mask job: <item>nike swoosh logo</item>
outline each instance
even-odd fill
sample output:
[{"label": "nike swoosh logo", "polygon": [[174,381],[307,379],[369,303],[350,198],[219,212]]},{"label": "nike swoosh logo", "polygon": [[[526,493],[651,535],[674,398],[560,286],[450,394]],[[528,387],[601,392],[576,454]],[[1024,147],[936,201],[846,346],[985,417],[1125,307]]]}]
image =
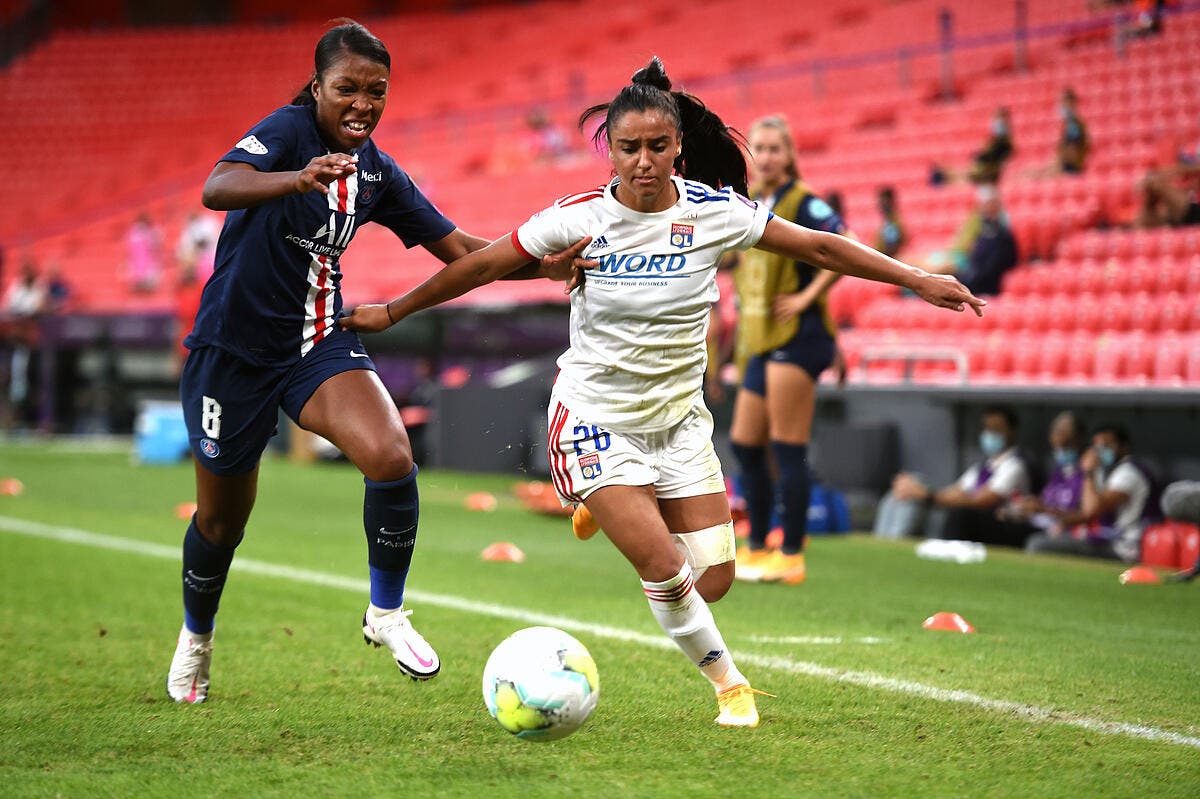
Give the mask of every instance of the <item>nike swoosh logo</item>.
[{"label": "nike swoosh logo", "polygon": [[219,579],[221,575],[206,577],[198,576],[193,570],[188,570],[187,574],[189,578],[201,583],[208,582]]},{"label": "nike swoosh logo", "polygon": [[406,642],[406,645],[416,659],[423,667],[428,668],[432,666],[434,661],[431,659],[427,660],[423,658],[413,649],[411,645]]},{"label": "nike swoosh logo", "polygon": [[350,350],[350,357],[362,358],[366,358],[370,357],[365,353],[361,353],[356,351]]}]

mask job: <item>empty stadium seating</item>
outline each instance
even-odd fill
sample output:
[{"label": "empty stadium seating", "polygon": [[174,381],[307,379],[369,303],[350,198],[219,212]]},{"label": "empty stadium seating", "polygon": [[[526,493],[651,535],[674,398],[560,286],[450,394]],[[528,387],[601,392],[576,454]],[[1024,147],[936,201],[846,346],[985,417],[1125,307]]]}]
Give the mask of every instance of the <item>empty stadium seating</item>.
[{"label": "empty stadium seating", "polygon": [[[520,134],[523,115],[536,105],[567,127],[582,106],[609,96],[652,52],[662,55],[674,77],[740,128],[759,114],[784,111],[793,122],[805,177],[820,191],[840,190],[851,227],[868,242],[879,222],[873,193],[881,183],[895,186],[911,240],[903,257],[915,261],[948,243],[974,202],[969,186],[928,186],[930,163],[962,168],[982,145],[991,113],[999,104],[1011,107],[1017,149],[1001,190],[1023,257],[983,319],[931,309],[887,286],[846,278],[829,299],[855,379],[942,382],[962,379],[951,359],[888,361],[862,357],[896,344],[931,353],[957,347],[972,383],[1143,385],[1168,390],[1200,383],[1200,230],[1100,230],[1129,222],[1136,204],[1134,183],[1147,167],[1170,158],[1178,144],[1196,144],[1200,87],[1200,14],[1190,8],[1168,18],[1164,35],[1129,44],[1123,56],[1113,52],[1110,13],[1081,0],[1028,0],[1028,70],[1018,70],[1011,40],[993,35],[1012,30],[1014,6],[956,0],[899,0],[888,5],[832,0],[796,14],[788,4],[764,4],[751,16],[733,0],[705,0],[685,9],[666,0],[616,4],[594,0],[489,6],[466,14],[435,11],[371,19],[371,28],[392,47],[394,95],[375,139],[413,173],[439,205],[466,230],[498,236],[562,193],[595,185],[606,178],[607,162],[584,151],[563,164],[496,166],[497,144]],[[0,72],[0,92],[10,107],[23,111],[0,128],[8,152],[55,152],[52,173],[40,172],[36,203],[5,192],[0,237],[12,250],[61,264],[84,308],[125,311],[171,305],[170,288],[135,298],[120,279],[127,225],[141,209],[151,212],[171,244],[214,160],[265,112],[287,101],[309,73],[314,25],[296,24],[60,32]],[[405,253],[388,233],[367,227],[343,262],[349,302],[392,296],[426,277],[436,264],[420,251]],[[1037,170],[1051,161],[1058,134],[1057,95],[1073,85],[1094,144],[1085,176],[1042,177]],[[956,40],[952,101],[940,98],[942,63],[936,50],[938,10],[952,9]],[[557,286],[527,283],[488,287],[485,296],[496,302],[560,301]]]}]

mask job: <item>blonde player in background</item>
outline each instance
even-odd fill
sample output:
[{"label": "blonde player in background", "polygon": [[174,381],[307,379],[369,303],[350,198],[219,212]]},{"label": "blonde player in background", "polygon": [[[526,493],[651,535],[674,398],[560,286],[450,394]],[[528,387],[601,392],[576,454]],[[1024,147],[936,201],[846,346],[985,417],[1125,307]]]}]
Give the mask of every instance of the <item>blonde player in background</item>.
[{"label": "blonde player in background", "polygon": [[721,468],[711,442],[713,423],[702,397],[709,307],[717,297],[715,266],[723,252],[757,246],[838,271],[906,286],[935,305],[980,313],[983,304],[952,278],[927,274],[841,237],[805,229],[775,217],[763,206],[745,198],[746,166],[743,153],[727,127],[694,96],[672,91],[661,63],[656,57],[609,103],[587,109],[580,122],[600,116],[597,143],[603,135],[616,176],[609,185],[563,198],[485,249],[455,261],[408,294],[388,304],[360,306],[340,323],[352,331],[377,332],[410,314],[461,295],[517,269],[536,254],[574,243],[599,262],[571,292],[570,347],[559,360],[560,372],[550,402],[549,454],[554,482],[563,504],[585,503],[606,534],[637,571],[656,621],[712,684],[717,696],[720,726],[756,726],[759,721],[754,689],[735,665],[707,604],[726,594],[734,575],[734,537]]},{"label": "blonde player in background", "polygon": [[[787,255],[756,248],[742,256],[735,271],[738,305],[736,360],[743,378],[734,405],[729,441],[738,463],[750,530],[747,546],[737,550],[737,578],[799,584],[806,578],[805,550],[811,483],[807,454],[815,408],[816,386],[822,372],[834,363],[837,351],[836,328],[827,308],[828,290],[841,275]],[[847,230],[840,214],[801,180],[791,131],[782,116],[757,119],[748,130],[755,179],[749,195],[782,219],[810,229],[845,235]],[[770,549],[765,545],[778,489],[783,539],[779,550]]]}]

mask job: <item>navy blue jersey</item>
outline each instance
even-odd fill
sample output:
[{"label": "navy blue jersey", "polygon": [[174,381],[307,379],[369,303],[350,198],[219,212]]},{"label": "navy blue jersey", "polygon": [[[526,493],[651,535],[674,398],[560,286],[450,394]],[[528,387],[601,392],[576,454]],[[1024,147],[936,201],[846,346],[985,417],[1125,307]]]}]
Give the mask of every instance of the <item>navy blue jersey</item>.
[{"label": "navy blue jersey", "polygon": [[[841,235],[845,231],[845,225],[840,215],[823,199],[801,184],[800,188],[803,193],[794,219],[790,220],[803,227]],[[802,261],[795,261],[799,278],[799,290],[805,288],[815,277],[815,267]],[[781,198],[796,186],[796,181],[791,181],[774,194],[776,198]]]},{"label": "navy blue jersey", "polygon": [[[438,211],[397,164],[369,140],[358,150],[357,173],[330,183],[327,197],[318,191],[291,194],[257,206],[228,212],[217,246],[214,271],[204,289],[193,332],[184,340],[187,347],[217,346],[259,366],[277,366],[297,362],[331,331],[342,310],[340,258],[360,226],[371,220],[392,229],[407,247],[437,241],[452,232],[456,226]],[[250,164],[260,172],[303,170],[313,158],[330,152],[320,137],[311,106],[290,105],[280,108],[260,122],[220,160]]]}]

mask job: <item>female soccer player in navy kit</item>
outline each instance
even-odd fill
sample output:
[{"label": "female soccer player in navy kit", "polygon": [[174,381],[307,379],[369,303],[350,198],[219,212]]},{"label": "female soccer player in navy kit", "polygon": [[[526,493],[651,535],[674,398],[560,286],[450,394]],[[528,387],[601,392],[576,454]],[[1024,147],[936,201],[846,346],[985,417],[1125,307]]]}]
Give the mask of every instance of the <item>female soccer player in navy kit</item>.
[{"label": "female soccer player in navy kit", "polygon": [[564,197],[506,237],[447,266],[408,295],[387,305],[360,306],[340,324],[356,332],[382,330],[399,318],[460,295],[520,267],[536,255],[561,249],[560,242],[591,241],[584,254],[600,262],[571,294],[570,347],[562,357],[548,413],[551,473],[563,504],[585,503],[608,537],[636,569],[656,621],[714,687],[721,726],[756,726],[759,721],[753,690],[733,662],[707,604],[723,596],[733,580],[733,532],[720,464],[711,445],[713,424],[702,398],[709,307],[716,298],[715,267],[724,251],[759,246],[838,271],[906,285],[935,305],[958,308],[983,305],[956,281],[908,267],[840,236],[805,229],[772,216],[766,208],[743,197],[747,169],[741,149],[721,120],[692,96],[673,91],[657,57],[610,103],[589,110],[604,119],[597,136],[605,136],[616,177],[608,186]]},{"label": "female soccer player in navy kit", "polygon": [[[314,75],[293,102],[264,118],[218,162],[203,188],[204,205],[229,212],[217,246],[215,271],[205,287],[193,331],[184,343],[191,351],[181,374],[181,396],[196,464],[197,506],[183,543],[183,625],[167,681],[167,692],[174,701],[196,703],[207,699],[214,619],[228,570],[255,501],[259,459],[274,431],[279,407],[300,426],[332,441],[362,472],[366,483],[363,516],[369,552],[370,601],[361,626],[367,642],[388,648],[403,672],[421,681],[436,676],[441,666],[436,652],[412,626],[402,603],[418,522],[417,470],[400,416],[357,335],[337,327],[341,306],[339,258],[361,225],[371,220],[392,229],[408,248],[419,244],[447,263],[489,243],[456,229],[422,194],[402,169],[370,140],[388,99],[390,58],[386,47],[362,25],[347,20],[323,34],[316,47]],[[549,274],[579,251],[577,247],[526,271],[526,275]]]},{"label": "female soccer player in navy kit", "polygon": [[[805,545],[810,488],[807,450],[815,407],[816,384],[822,372],[832,364],[836,353],[835,328],[826,306],[828,289],[840,275],[781,254],[755,249],[743,255],[735,273],[738,299],[737,360],[744,376],[735,401],[729,440],[738,462],[750,525],[749,545],[737,551],[737,578],[799,584],[806,578]],[[796,163],[796,152],[787,122],[778,116],[759,119],[751,125],[748,138],[756,177],[751,196],[771,209],[777,216],[810,229],[845,234],[842,217],[802,182]],[[776,496],[769,456],[777,470],[783,540],[780,550],[767,550],[765,544]]]}]

